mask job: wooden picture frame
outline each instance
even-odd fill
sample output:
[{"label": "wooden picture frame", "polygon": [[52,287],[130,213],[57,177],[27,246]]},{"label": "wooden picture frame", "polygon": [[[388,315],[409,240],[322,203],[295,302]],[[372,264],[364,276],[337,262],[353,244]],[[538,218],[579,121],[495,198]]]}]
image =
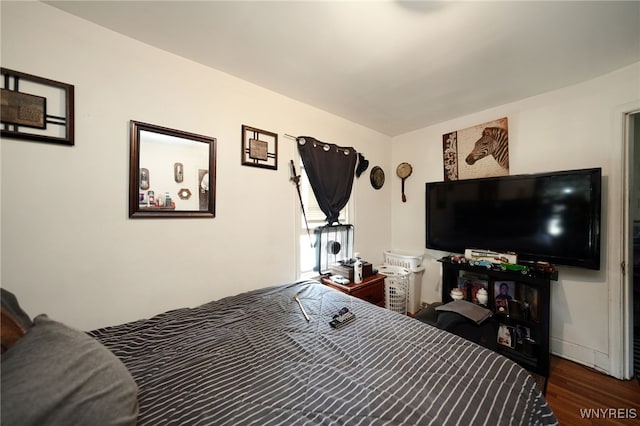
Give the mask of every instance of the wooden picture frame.
[{"label": "wooden picture frame", "polygon": [[[169,218],[192,217],[215,218],[216,154],[216,138],[135,121],[130,121],[130,153],[129,218]],[[180,171],[180,182],[175,178]],[[192,198],[191,194],[199,194]]]},{"label": "wooden picture frame", "polygon": [[278,160],[278,134],[246,125],[242,125],[241,165],[277,170]]},{"label": "wooden picture frame", "polygon": [[2,126],[1,133],[2,137],[74,146],[74,86],[68,84],[5,68],[0,68],[2,78],[0,119]]}]

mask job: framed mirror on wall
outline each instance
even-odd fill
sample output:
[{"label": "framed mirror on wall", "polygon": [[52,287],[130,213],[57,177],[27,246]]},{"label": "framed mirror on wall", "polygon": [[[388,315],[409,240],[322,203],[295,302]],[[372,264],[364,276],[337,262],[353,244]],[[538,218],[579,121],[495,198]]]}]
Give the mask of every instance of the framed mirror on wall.
[{"label": "framed mirror on wall", "polygon": [[215,217],[215,200],[216,142],[215,138],[131,120],[130,125],[130,153],[129,218],[142,218]]}]

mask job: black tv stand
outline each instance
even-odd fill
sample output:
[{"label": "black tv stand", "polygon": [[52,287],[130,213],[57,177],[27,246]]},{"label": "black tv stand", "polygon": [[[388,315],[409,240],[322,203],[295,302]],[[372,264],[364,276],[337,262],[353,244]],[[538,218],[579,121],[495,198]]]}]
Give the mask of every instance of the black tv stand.
[{"label": "black tv stand", "polygon": [[[476,296],[477,290],[484,285],[489,295],[486,307],[492,311],[499,325],[496,337],[497,344],[497,352],[511,359],[530,371],[545,377],[549,377],[550,357],[550,281],[557,280],[557,271],[548,272],[530,269],[527,273],[498,270],[481,266],[474,266],[463,262],[459,263],[452,261],[450,257],[445,257],[439,260],[442,264],[442,304],[453,301],[450,294],[452,289],[460,287],[466,300],[477,303]],[[502,284],[506,285],[507,292],[512,299],[508,302],[502,297],[497,298]]]}]

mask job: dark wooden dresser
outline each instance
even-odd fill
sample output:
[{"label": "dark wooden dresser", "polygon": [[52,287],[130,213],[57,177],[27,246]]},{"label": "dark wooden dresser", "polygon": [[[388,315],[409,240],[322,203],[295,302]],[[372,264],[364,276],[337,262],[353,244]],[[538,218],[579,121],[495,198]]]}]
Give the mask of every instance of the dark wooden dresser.
[{"label": "dark wooden dresser", "polygon": [[326,285],[334,288],[342,292],[367,301],[378,306],[384,307],[385,305],[384,294],[385,296],[384,280],[385,276],[381,274],[375,274],[366,278],[360,283],[355,283],[351,282],[347,284],[339,284],[332,281],[325,277],[321,277],[321,282]]}]

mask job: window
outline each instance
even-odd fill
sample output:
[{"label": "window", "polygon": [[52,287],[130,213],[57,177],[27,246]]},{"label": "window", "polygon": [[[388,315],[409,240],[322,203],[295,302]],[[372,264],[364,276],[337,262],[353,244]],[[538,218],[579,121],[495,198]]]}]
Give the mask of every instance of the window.
[{"label": "window", "polygon": [[[305,171],[301,162],[300,165],[300,190],[309,228],[309,234],[301,210],[300,213],[298,232],[298,250],[299,256],[298,275],[301,279],[314,277],[319,274],[314,270],[317,260],[314,231],[316,228],[326,224],[326,216],[319,207]],[[339,220],[340,224],[349,224],[351,200],[340,213]],[[352,188],[352,196],[353,198],[355,188]]]}]

